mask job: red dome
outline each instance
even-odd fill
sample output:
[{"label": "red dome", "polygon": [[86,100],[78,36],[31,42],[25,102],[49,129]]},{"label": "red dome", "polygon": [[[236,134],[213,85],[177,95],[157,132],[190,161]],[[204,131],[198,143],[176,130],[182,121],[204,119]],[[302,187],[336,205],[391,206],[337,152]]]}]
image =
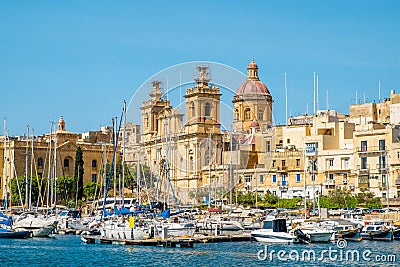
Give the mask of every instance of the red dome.
[{"label": "red dome", "polygon": [[254,62],[254,58],[249,64],[248,66],[248,70],[250,68],[254,68],[258,69],[258,68],[257,64]]},{"label": "red dome", "polygon": [[249,95],[253,94],[260,95],[270,95],[270,93],[266,85],[262,82],[258,80],[247,80],[239,86],[236,92],[236,95]]}]

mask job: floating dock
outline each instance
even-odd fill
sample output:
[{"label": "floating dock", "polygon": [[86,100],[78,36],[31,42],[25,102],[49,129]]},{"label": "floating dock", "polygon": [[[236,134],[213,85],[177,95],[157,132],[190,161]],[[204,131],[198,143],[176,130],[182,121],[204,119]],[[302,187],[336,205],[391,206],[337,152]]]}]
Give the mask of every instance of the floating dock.
[{"label": "floating dock", "polygon": [[81,238],[85,243],[90,244],[98,243],[103,244],[119,244],[141,246],[152,246],[175,247],[182,247],[192,248],[194,243],[208,243],[231,242],[236,242],[251,241],[250,235],[242,235],[220,236],[196,236],[188,238],[183,238],[175,237],[177,238],[157,239],[146,239],[140,240],[122,239],[118,239],[102,237],[93,235],[82,235]]}]

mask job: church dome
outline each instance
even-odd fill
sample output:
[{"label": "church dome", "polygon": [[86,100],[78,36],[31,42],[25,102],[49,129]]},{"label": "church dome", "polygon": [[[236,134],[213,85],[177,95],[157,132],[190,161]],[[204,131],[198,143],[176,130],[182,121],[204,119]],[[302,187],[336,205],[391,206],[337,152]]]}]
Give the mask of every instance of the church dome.
[{"label": "church dome", "polygon": [[270,95],[268,88],[264,83],[259,80],[258,75],[258,67],[256,63],[255,63],[253,59],[249,64],[247,69],[248,71],[248,76],[245,82],[242,83],[238,88],[236,92],[237,97],[238,96],[253,95]]}]

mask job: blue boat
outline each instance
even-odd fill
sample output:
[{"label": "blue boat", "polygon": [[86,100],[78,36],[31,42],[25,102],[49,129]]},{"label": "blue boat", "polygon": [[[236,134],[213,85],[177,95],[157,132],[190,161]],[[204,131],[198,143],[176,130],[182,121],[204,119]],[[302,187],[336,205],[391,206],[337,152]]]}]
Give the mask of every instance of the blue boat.
[{"label": "blue boat", "polygon": [[378,224],[375,224],[371,225],[367,225],[363,227],[361,234],[362,239],[365,240],[390,241],[394,240],[393,239],[393,232],[391,228],[386,226],[382,224],[376,225]]},{"label": "blue boat", "polygon": [[4,228],[0,228],[0,238],[7,238],[18,239],[22,239],[27,238],[31,236],[31,232],[29,231],[16,231]]}]

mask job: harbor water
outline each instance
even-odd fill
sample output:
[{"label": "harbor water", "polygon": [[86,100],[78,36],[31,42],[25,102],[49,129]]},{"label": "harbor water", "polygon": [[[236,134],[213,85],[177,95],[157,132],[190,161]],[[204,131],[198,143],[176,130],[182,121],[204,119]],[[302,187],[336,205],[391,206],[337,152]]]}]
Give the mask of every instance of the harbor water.
[{"label": "harbor water", "polygon": [[178,248],[135,246],[112,244],[84,244],[78,236],[72,235],[57,235],[52,238],[34,238],[18,240],[0,239],[0,258],[1,266],[344,266],[400,266],[400,242],[395,241],[391,242],[366,241],[358,242],[348,242],[346,247],[336,243],[276,245],[267,245],[257,242],[196,243],[193,248]]}]

